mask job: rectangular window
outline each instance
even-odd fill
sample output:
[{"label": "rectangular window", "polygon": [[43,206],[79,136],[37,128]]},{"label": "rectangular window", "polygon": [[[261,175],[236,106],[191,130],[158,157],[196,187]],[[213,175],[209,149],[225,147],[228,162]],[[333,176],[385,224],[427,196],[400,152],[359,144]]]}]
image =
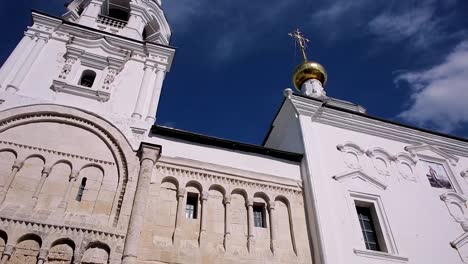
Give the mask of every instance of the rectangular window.
[{"label": "rectangular window", "polygon": [[265,206],[262,204],[255,204],[253,205],[254,221],[254,226],[257,227],[266,228],[265,210]]},{"label": "rectangular window", "polygon": [[368,250],[381,251],[381,247],[379,241],[379,236],[381,236],[376,228],[376,220],[372,212],[372,208],[359,206],[356,206],[357,213],[363,236],[366,247]]},{"label": "rectangular window", "polygon": [[194,193],[189,193],[187,194],[186,213],[186,218],[191,219],[197,219],[198,201],[198,194]]}]

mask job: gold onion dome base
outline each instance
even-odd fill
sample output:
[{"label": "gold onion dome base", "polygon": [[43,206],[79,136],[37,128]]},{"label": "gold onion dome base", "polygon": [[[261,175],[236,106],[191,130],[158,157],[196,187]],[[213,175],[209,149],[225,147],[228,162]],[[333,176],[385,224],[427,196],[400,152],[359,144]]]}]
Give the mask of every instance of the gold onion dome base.
[{"label": "gold onion dome base", "polygon": [[296,89],[301,90],[301,88],[304,83],[305,82],[310,79],[314,79],[319,80],[322,84],[324,87],[327,81],[327,74],[325,68],[320,64],[316,62],[305,62],[297,67],[294,72],[293,80],[294,86],[295,84]]}]

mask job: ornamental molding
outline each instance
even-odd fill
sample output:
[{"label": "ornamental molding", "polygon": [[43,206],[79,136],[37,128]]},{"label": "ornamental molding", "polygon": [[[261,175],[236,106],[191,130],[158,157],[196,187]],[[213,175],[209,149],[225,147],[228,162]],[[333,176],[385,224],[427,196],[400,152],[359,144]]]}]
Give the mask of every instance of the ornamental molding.
[{"label": "ornamental molding", "polygon": [[[115,165],[115,163],[114,162],[106,161],[88,157],[73,154],[69,153],[52,150],[39,147],[21,144],[12,142],[4,141],[0,141],[0,145],[1,144],[9,146],[14,146],[18,148],[33,150],[42,152],[47,153],[54,154],[60,156],[69,158],[73,158],[83,160],[105,165]],[[0,149],[1,152],[4,149]]]},{"label": "ornamental molding", "polygon": [[393,262],[407,263],[409,260],[408,258],[395,255],[383,252],[366,250],[362,250],[354,249],[354,252],[357,256],[371,258],[376,259]]},{"label": "ornamental molding", "polygon": [[340,182],[344,182],[353,179],[360,179],[382,190],[384,190],[387,188],[387,184],[383,181],[367,174],[361,170],[357,170],[349,172],[348,172],[333,176],[332,178],[337,181]]},{"label": "ornamental molding", "polygon": [[460,173],[460,174],[462,177],[466,179],[467,177],[468,179],[468,169],[465,170]]},{"label": "ornamental molding", "polygon": [[405,147],[405,150],[409,152],[413,158],[417,156],[419,152],[428,150],[433,152],[450,161],[450,162],[453,166],[457,166],[456,165],[459,160],[459,158],[436,147],[431,145],[425,144],[421,144],[417,145],[414,145]]},{"label": "ornamental molding", "polygon": [[54,91],[58,93],[62,92],[87,98],[99,101],[100,102],[105,102],[109,101],[111,95],[110,92],[104,90],[89,88],[84,86],[78,85],[73,85],[69,83],[63,81],[57,80],[53,80],[53,84],[51,88]]},{"label": "ornamental molding", "polygon": [[[468,157],[468,143],[458,140],[413,129],[396,124],[382,121],[360,115],[326,107],[324,107],[324,110],[316,121],[320,123],[357,132],[397,141],[413,145],[413,144],[423,142],[430,145],[437,146],[441,150],[452,155],[458,155]],[[320,102],[295,95],[291,95],[291,102],[295,105],[300,105],[302,110],[299,113],[303,114],[315,112]]]},{"label": "ornamental molding", "polygon": [[222,173],[211,172],[201,169],[199,170],[191,168],[185,168],[178,165],[162,164],[160,160],[156,166],[158,172],[164,176],[172,176],[176,178],[185,178],[191,180],[195,180],[209,182],[215,184],[235,186],[240,186],[246,189],[250,189],[258,191],[267,191],[280,192],[286,194],[298,195],[302,193],[301,185],[297,182],[297,186],[289,186],[270,182],[268,183],[257,180],[252,180],[240,175],[230,175]]},{"label": "ornamental molding", "polygon": [[6,229],[17,229],[19,226],[30,231],[41,232],[49,234],[83,234],[95,238],[99,238],[103,240],[112,241],[123,241],[127,235],[123,233],[111,232],[98,229],[89,229],[76,226],[68,225],[61,225],[55,224],[43,223],[36,221],[30,221],[24,220],[1,216],[0,219],[0,225]]},{"label": "ornamental molding", "polygon": [[449,193],[441,194],[440,198],[446,205],[449,212],[456,222],[460,224],[462,228],[466,232],[468,232],[468,208],[466,202],[467,202],[467,198],[460,194],[453,192],[447,192]]}]

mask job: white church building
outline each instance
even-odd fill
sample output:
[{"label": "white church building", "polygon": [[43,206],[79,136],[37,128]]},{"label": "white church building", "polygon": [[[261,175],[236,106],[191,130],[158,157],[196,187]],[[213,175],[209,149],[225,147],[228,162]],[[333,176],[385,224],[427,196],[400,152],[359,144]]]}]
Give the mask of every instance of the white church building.
[{"label": "white church building", "polygon": [[[165,77],[170,71],[175,51],[170,45],[171,31],[159,0],[73,0],[67,6],[68,12],[59,18],[35,11],[31,14],[33,22],[0,70],[0,264],[36,263],[157,264],[167,263],[194,264],[264,264],[268,263],[339,264],[460,264],[468,262],[468,140],[396,123],[368,115],[364,107],[326,96],[324,88],[327,80],[326,70],[318,63],[308,61],[303,48],[304,61],[296,70],[293,78],[298,94],[289,89],[284,91],[284,101],[262,146],[245,144],[155,125],[155,118]],[[291,34],[302,47],[306,39],[297,31]]]}]

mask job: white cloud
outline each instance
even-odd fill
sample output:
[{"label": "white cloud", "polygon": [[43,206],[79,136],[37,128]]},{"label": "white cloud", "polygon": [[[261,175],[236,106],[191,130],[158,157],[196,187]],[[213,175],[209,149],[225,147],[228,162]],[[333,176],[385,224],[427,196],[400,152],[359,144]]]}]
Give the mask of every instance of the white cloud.
[{"label": "white cloud", "polygon": [[468,39],[458,45],[447,57],[441,64],[420,72],[410,72],[400,75],[396,80],[397,83],[406,82],[412,90],[411,103],[408,109],[399,114],[399,117],[407,121],[423,126],[430,126],[445,132],[452,132],[463,125],[468,124]]},{"label": "white cloud", "polygon": [[409,9],[402,12],[394,13],[387,12],[377,16],[369,22],[369,28],[370,32],[384,40],[392,42],[397,42],[409,39],[413,40],[410,43],[418,47],[426,47],[444,37],[445,34],[439,29],[439,25],[440,21],[434,18],[435,9],[432,4],[419,8]]}]

